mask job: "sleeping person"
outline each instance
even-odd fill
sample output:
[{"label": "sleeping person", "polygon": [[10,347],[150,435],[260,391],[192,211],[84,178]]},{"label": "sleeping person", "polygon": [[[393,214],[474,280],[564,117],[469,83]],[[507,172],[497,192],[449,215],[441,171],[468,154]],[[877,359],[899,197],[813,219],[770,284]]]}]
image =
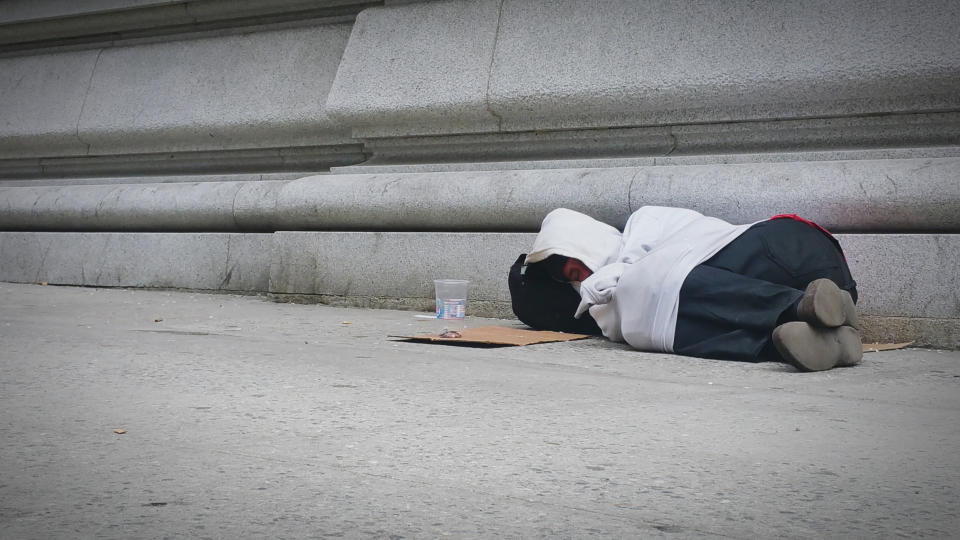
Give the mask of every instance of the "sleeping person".
[{"label": "sleeping person", "polygon": [[561,208],[547,214],[530,253],[520,257],[511,269],[509,282],[514,312],[522,322],[539,329],[600,334],[643,351],[666,352],[708,358],[753,361],[786,361],[807,372],[857,364],[863,356],[856,309],[857,289],[838,242],[824,229],[795,215],[781,215],[752,224],[734,225],[687,209],[647,206],[631,214],[623,232],[581,213]]}]

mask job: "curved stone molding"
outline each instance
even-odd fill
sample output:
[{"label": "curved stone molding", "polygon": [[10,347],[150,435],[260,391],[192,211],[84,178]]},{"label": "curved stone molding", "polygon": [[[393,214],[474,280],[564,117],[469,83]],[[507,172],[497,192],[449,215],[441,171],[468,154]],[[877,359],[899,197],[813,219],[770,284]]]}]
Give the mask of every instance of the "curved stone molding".
[{"label": "curved stone molding", "polygon": [[87,0],[80,2],[73,0],[47,0],[41,3],[34,0],[4,0],[4,10],[0,16],[0,24],[22,23],[40,19],[55,19],[80,16],[89,14],[138,8],[153,7],[171,4],[170,0]]},{"label": "curved stone molding", "polygon": [[[6,204],[0,203],[0,219],[8,224],[9,230],[110,231],[224,231],[238,230],[233,211],[233,201],[241,187],[247,183],[223,182],[206,182],[193,184],[80,185],[53,187],[27,187],[5,188],[19,203],[7,199]],[[28,206],[23,203],[29,200],[34,201]]]},{"label": "curved stone molding", "polygon": [[3,0],[4,8],[0,13],[0,51],[17,51],[64,45],[99,43],[142,37],[236,27],[255,26],[271,23],[333,17],[351,17],[367,6],[379,4],[376,0],[135,0],[86,0],[82,2],[57,0],[38,2],[34,0]]},{"label": "curved stone molding", "polygon": [[355,136],[375,137],[623,126],[864,115],[881,113],[957,110],[960,106],[960,41],[956,37],[960,6],[951,0],[911,3],[894,0],[834,2],[807,0],[786,3],[689,0],[685,2],[617,0],[602,2],[527,0],[464,0],[369,9],[360,15],[327,103],[330,115],[355,128]]},{"label": "curved stone molding", "polygon": [[314,229],[381,230],[463,230],[536,231],[544,215],[556,207],[570,207],[621,228],[632,211],[646,204],[691,208],[736,223],[748,223],[780,213],[798,213],[838,231],[960,231],[960,158],[769,163],[542,170],[316,176],[290,182],[278,193],[276,224],[278,230]]},{"label": "curved stone molding", "polygon": [[0,95],[0,159],[13,159],[162,152],[190,152],[347,144],[354,144],[346,130],[327,117],[324,104],[350,31],[350,24],[330,24],[317,26],[74,52],[64,52],[0,59],[3,86]]},{"label": "curved stone molding", "polygon": [[0,179],[0,187],[28,187],[51,186],[90,185],[152,184],[178,183],[219,182],[251,182],[295,180],[304,176],[304,172],[282,172],[276,173],[220,174],[196,175],[160,175],[138,176],[98,177],[28,179],[24,178]]},{"label": "curved stone molding", "polygon": [[444,162],[426,163],[381,163],[371,160],[352,165],[333,167],[330,172],[338,174],[366,174],[477,171],[495,171],[541,169],[574,169],[680,165],[719,165],[749,163],[771,163],[800,162],[945,158],[960,157],[960,147],[939,147],[867,149],[861,150],[833,150],[781,153],[756,153],[677,155],[636,157],[618,157],[567,159],[536,159],[509,161]]},{"label": "curved stone molding", "polygon": [[444,231],[537,231],[544,215],[557,206],[579,210],[621,228],[632,211],[644,205],[683,206],[736,223],[749,223],[781,213],[797,213],[836,231],[892,232],[923,231],[960,232],[960,158],[918,159],[654,166],[595,169],[545,169],[435,173],[318,175],[291,181],[255,182],[225,182],[15,187],[0,188],[0,230],[176,231],[377,230]]},{"label": "curved stone molding", "polygon": [[302,173],[327,171],[330,167],[357,164],[367,158],[360,143],[323,146],[264,148],[233,150],[131,154],[96,156],[48,157],[0,160],[0,179],[24,179],[86,178],[101,177],[104,183],[120,183],[124,175],[167,175],[297,171]]},{"label": "curved stone molding", "polygon": [[680,159],[722,162],[721,158],[729,160],[778,161],[800,161],[811,152],[831,152],[838,156],[848,153],[900,153],[904,157],[921,157],[935,148],[952,148],[955,153],[960,139],[960,113],[941,112],[840,118],[760,121],[619,128],[540,131],[367,139],[363,147],[371,156],[361,167],[416,164],[420,168],[452,166],[481,166],[496,161],[517,163],[535,160],[608,159],[616,157],[641,160],[645,157],[664,163]]}]

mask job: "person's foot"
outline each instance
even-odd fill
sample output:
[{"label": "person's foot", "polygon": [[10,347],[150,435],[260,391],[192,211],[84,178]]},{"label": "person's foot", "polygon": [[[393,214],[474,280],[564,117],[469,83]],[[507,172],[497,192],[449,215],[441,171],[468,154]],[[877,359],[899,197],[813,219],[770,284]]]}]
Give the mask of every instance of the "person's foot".
[{"label": "person's foot", "polygon": [[796,307],[797,315],[800,320],[815,326],[831,328],[843,326],[850,326],[859,329],[859,320],[856,307],[850,294],[846,291],[839,288],[831,279],[821,278],[810,283],[807,287],[803,296]]},{"label": "person's foot", "polygon": [[820,371],[840,367],[852,366],[858,364],[862,357],[862,342],[858,331],[850,326],[842,326],[834,328],[826,328],[814,326],[806,322],[792,321],[781,325],[774,329],[772,336],[774,345],[784,359],[805,371]]}]

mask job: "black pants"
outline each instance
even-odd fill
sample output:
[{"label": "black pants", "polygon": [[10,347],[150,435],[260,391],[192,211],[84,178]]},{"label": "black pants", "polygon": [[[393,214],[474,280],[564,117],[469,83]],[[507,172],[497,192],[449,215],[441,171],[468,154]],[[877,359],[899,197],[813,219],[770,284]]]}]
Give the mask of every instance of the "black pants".
[{"label": "black pants", "polygon": [[796,319],[795,307],[808,283],[819,278],[829,278],[857,299],[856,285],[840,249],[830,237],[814,227],[792,219],[777,219],[756,224],[710,259],[694,268],[685,280],[680,291],[678,313],[673,350],[679,354],[698,357],[750,361],[782,361],[771,342],[771,333],[777,325]]}]

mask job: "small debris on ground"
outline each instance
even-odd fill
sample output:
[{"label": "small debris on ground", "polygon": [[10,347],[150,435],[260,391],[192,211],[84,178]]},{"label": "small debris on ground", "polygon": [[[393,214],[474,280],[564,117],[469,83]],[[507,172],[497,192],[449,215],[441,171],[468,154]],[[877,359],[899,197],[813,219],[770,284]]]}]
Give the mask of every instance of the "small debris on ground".
[{"label": "small debris on ground", "polygon": [[864,353],[871,352],[876,352],[902,349],[912,345],[916,341],[908,341],[910,342],[896,343],[865,343],[861,346]]},{"label": "small debris on ground", "polygon": [[116,434],[126,434],[127,432],[127,430],[118,428],[119,429],[115,429],[112,431]]}]

